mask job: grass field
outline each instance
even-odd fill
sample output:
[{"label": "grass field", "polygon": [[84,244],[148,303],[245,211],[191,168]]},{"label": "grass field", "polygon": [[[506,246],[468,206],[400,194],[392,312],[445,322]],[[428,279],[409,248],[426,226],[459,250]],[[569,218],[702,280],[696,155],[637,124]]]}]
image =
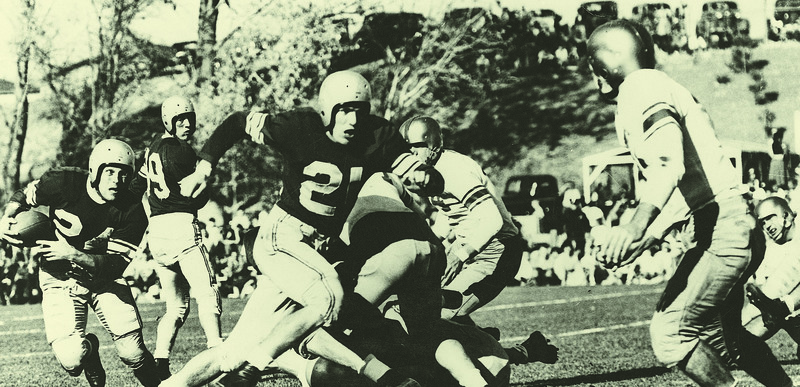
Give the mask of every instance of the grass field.
[{"label": "grass field", "polygon": [[[532,330],[540,330],[560,348],[560,360],[554,365],[532,364],[512,367],[511,386],[678,386],[691,385],[690,381],[680,373],[663,367],[657,362],[650,348],[648,334],[648,322],[663,286],[540,287],[508,288],[493,302],[474,314],[474,318],[481,325],[501,328],[503,344],[512,344],[525,339]],[[0,306],[0,386],[86,386],[84,377],[70,378],[59,366],[46,343],[40,305]],[[101,357],[108,374],[108,386],[138,386],[132,374],[117,357],[110,339],[94,317],[90,317],[88,330],[97,333],[101,341]],[[173,353],[173,371],[205,347],[205,340],[194,312],[182,330]],[[781,332],[768,342],[794,381],[800,381],[800,366],[795,356],[795,346],[787,334]],[[154,347],[156,317],[163,312],[163,303],[139,305],[145,325],[145,336],[148,349]],[[230,332],[244,305],[244,300],[224,300],[223,332]],[[287,378],[274,378],[261,382],[258,386],[300,386],[297,381]],[[759,385],[741,371],[735,371],[735,376],[742,380],[740,386]]]}]

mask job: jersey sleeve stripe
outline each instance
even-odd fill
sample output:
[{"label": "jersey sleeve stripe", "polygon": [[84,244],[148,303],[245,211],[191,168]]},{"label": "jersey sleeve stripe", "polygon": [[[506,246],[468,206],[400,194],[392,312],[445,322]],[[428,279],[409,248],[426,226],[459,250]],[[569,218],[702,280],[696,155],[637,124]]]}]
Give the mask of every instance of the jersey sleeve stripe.
[{"label": "jersey sleeve stripe", "polygon": [[408,153],[404,153],[397,157],[392,165],[392,172],[399,176],[404,176],[410,172],[418,168],[422,163],[418,160],[412,155]]},{"label": "jersey sleeve stripe", "polygon": [[484,200],[485,198],[490,196],[489,191],[483,186],[476,186],[469,190],[462,200],[465,206],[471,210],[477,203]]},{"label": "jersey sleeve stripe", "polygon": [[131,255],[138,250],[138,246],[122,240],[116,239],[109,239],[107,249],[109,253],[119,254],[129,261],[131,260]]},{"label": "jersey sleeve stripe", "polygon": [[679,124],[679,118],[677,114],[674,110],[670,108],[671,109],[662,109],[652,112],[643,122],[643,133],[649,133],[653,131],[670,123]]},{"label": "jersey sleeve stripe", "polygon": [[477,199],[471,203],[468,207],[469,210],[472,210],[479,205],[486,201],[491,199],[491,195],[486,195],[482,196]]},{"label": "jersey sleeve stripe", "polygon": [[39,180],[34,180],[26,186],[25,191],[24,189],[25,198],[27,205],[32,206],[38,206],[37,195],[37,187]]},{"label": "jersey sleeve stripe", "polygon": [[264,113],[256,112],[250,112],[247,116],[246,121],[246,125],[245,129],[246,133],[250,136],[253,141],[259,144],[264,144],[264,135],[261,130],[264,128],[265,122],[268,115]]}]

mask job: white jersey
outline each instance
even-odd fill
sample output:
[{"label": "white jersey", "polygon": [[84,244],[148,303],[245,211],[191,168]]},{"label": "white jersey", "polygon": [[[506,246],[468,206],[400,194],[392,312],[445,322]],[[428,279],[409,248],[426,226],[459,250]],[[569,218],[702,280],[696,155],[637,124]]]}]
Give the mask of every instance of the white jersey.
[{"label": "white jersey", "polygon": [[[670,169],[670,175],[675,176],[677,189],[673,192],[673,196],[680,194],[692,213],[712,202],[736,195],[740,179],[717,138],[711,120],[703,108],[688,90],[658,70],[644,69],[631,73],[620,86],[616,124],[619,141],[630,150],[635,162],[641,169],[646,183],[652,171]],[[641,200],[662,208],[667,198],[659,196],[658,192],[648,192],[645,187],[641,195]],[[664,134],[659,132],[675,126],[680,127],[681,143],[664,143]],[[668,159],[676,146],[682,147],[683,160],[670,164]]]},{"label": "white jersey", "polygon": [[476,162],[470,158],[454,151],[445,150],[435,165],[435,169],[440,172],[444,179],[445,185],[442,195],[431,198],[432,204],[443,214],[447,216],[451,227],[457,237],[469,241],[474,248],[479,249],[484,246],[494,238],[501,240],[518,235],[519,231],[512,221],[512,217],[501,200],[494,185]]},{"label": "white jersey", "polygon": [[768,241],[764,260],[754,274],[755,279],[754,283],[759,286],[766,296],[772,298],[784,298],[788,295],[792,295],[789,298],[794,305],[793,309],[796,310],[800,308],[800,267],[800,239],[793,239],[781,245]]}]

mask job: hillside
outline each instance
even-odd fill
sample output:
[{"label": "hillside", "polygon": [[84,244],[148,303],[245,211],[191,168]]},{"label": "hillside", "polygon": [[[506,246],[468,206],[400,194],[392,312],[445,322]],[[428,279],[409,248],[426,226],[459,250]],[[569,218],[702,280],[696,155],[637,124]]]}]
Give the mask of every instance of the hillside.
[{"label": "hillside", "polygon": [[[720,139],[727,143],[743,145],[751,149],[766,146],[763,117],[767,108],[777,116],[773,125],[787,128],[786,142],[796,153],[800,148],[795,143],[794,115],[796,109],[800,109],[800,42],[767,42],[752,50],[752,60],[766,60],[766,66],[762,69],[766,83],[766,90],[778,92],[778,100],[766,105],[755,105],[753,93],[747,88],[754,82],[749,74],[734,74],[727,65],[731,60],[731,50],[710,50],[692,55],[681,53],[670,55],[660,55],[658,59],[660,68],[688,88],[705,107],[714,121]],[[503,184],[509,175],[530,173],[555,175],[561,183],[569,181],[581,184],[582,157],[619,146],[610,121],[594,121],[608,124],[597,128],[584,128],[589,134],[571,135],[561,138],[559,144],[553,148],[540,142],[534,143],[522,142],[515,145],[528,149],[528,153],[502,170],[494,170],[496,182]],[[575,113],[585,115],[593,110],[602,112],[603,117],[612,109],[584,95],[585,91],[576,79],[559,81],[560,92],[551,94],[543,93],[540,100],[527,102],[536,106],[556,106],[570,100],[584,101],[586,106],[576,106]],[[728,75],[730,82],[723,84],[716,82],[719,75]],[[572,117],[570,121],[587,122],[588,118]],[[585,79],[585,88],[594,89],[590,79]]]}]

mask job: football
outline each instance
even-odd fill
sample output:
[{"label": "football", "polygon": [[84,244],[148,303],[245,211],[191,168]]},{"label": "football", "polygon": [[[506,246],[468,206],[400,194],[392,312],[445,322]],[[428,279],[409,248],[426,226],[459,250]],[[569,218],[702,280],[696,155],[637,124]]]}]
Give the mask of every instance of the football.
[{"label": "football", "polygon": [[35,245],[37,240],[56,240],[53,224],[46,214],[33,210],[29,210],[18,213],[15,218],[17,222],[11,226],[9,234],[17,239],[22,240],[22,247],[31,247]]}]

